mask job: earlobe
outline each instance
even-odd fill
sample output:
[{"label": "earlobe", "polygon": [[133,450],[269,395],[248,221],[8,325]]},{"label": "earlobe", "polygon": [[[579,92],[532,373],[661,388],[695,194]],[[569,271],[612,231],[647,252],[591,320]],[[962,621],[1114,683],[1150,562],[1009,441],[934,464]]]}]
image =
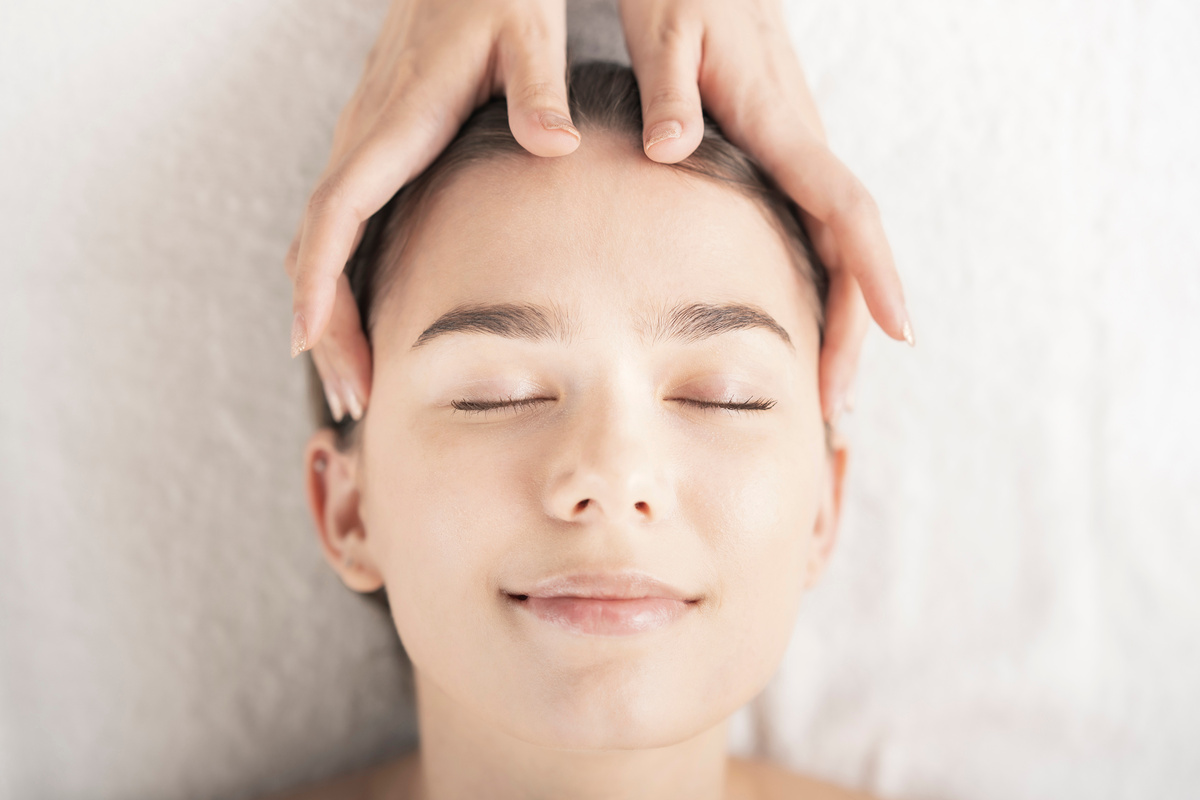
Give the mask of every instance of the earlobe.
[{"label": "earlobe", "polygon": [[817,582],[831,556],[837,537],[841,513],[843,484],[848,460],[848,448],[843,438],[835,432],[831,440],[827,457],[826,483],[821,496],[820,505],[813,533],[813,540],[805,577],[805,589],[809,588]]},{"label": "earlobe", "polygon": [[358,484],[355,454],[337,450],[333,430],[325,428],[315,432],[307,444],[304,457],[306,486],[309,506],[316,527],[321,548],[326,560],[349,588],[362,593],[374,592],[384,584],[367,546],[366,531],[359,511],[360,493]]}]

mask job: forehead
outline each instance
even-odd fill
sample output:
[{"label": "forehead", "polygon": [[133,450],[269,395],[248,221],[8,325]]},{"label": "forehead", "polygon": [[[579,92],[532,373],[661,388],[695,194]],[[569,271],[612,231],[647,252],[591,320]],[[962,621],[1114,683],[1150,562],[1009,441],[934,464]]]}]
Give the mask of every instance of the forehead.
[{"label": "forehead", "polygon": [[734,189],[646,158],[636,144],[604,133],[590,133],[575,153],[564,157],[506,156],[470,165],[453,175],[431,199],[405,249],[404,258],[376,312],[375,349],[409,345],[434,318],[455,306],[500,302],[552,303],[570,310],[575,325],[637,326],[666,306],[684,302],[743,302],[763,308],[786,328],[799,347],[816,346],[816,324],[804,278],[795,270],[787,244],[759,204]]}]

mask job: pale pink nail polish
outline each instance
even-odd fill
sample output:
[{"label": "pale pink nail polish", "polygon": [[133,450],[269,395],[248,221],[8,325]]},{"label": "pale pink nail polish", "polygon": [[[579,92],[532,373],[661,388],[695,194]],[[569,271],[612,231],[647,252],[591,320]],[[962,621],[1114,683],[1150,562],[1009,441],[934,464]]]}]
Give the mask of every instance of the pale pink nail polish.
[{"label": "pale pink nail polish", "polygon": [[356,421],[361,420],[364,412],[362,404],[357,394],[348,381],[343,381],[342,384],[347,407],[352,418]]},{"label": "pale pink nail polish", "polygon": [[541,123],[544,129],[549,130],[563,130],[574,136],[577,140],[581,139],[580,133],[570,121],[562,116],[552,112],[546,112],[541,115]]},{"label": "pale pink nail polish", "polygon": [[307,337],[306,323],[303,314],[297,310],[294,315],[293,324],[291,332],[291,357],[294,358],[306,349]]},{"label": "pale pink nail polish", "polygon": [[328,387],[324,387],[325,395],[328,404],[333,418],[335,422],[340,422],[345,415],[344,409],[340,399],[337,393],[332,391]]},{"label": "pale pink nail polish", "polygon": [[652,128],[645,142],[644,148],[648,150],[652,147],[661,142],[668,139],[677,139],[681,137],[682,133],[682,127],[680,123],[673,120],[660,122]]}]

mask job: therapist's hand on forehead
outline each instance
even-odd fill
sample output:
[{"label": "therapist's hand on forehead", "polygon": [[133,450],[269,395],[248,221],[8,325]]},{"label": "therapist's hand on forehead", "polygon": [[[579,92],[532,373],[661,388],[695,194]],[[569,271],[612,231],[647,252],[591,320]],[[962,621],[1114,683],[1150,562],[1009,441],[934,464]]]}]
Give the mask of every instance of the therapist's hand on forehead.
[{"label": "therapist's hand on forehead", "polygon": [[[335,417],[361,417],[370,393],[371,355],[344,269],[368,218],[437,157],[475,108],[502,92],[506,96],[511,133],[526,150],[541,157],[563,156],[576,150],[581,136],[571,123],[566,92],[566,14],[564,0],[393,0],[358,87],[336,124],[331,157],[312,195],[285,262],[294,286],[292,355],[310,349]],[[825,336],[819,370],[823,415],[832,422],[851,403],[854,377],[870,314],[891,338],[914,342],[901,284],[876,204],[862,184],[828,148],[823,126],[787,33],[780,0],[620,0],[620,16],[642,100],[645,154],[656,162],[676,163],[694,152],[703,136],[702,104],[732,142],[757,159],[801,208],[803,221],[831,277]]]}]

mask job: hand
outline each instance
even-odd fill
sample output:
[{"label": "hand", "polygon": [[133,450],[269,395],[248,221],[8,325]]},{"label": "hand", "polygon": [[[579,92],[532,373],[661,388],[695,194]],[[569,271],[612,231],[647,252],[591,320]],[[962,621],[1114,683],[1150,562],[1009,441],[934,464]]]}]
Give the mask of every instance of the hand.
[{"label": "hand", "polygon": [[535,155],[556,157],[576,150],[580,137],[570,120],[565,84],[566,16],[564,0],[393,0],[358,87],[336,124],[331,157],[312,195],[284,265],[294,283],[292,356],[310,348],[334,417],[361,417],[370,392],[371,355],[344,268],[360,237],[366,220],[406,183],[425,169],[451,140],[473,110],[499,92],[507,96],[510,127],[518,143]]},{"label": "hand", "polygon": [[672,164],[692,154],[704,135],[701,102],[733,143],[757,159],[801,208],[803,221],[830,276],[824,345],[820,356],[819,379],[823,416],[834,423],[852,398],[853,382],[870,312],[885,332],[912,345],[914,340],[900,282],[875,202],[863,185],[827,147],[825,132],[786,30],[780,0],[620,0],[620,14],[642,100],[646,154],[655,161]]}]

